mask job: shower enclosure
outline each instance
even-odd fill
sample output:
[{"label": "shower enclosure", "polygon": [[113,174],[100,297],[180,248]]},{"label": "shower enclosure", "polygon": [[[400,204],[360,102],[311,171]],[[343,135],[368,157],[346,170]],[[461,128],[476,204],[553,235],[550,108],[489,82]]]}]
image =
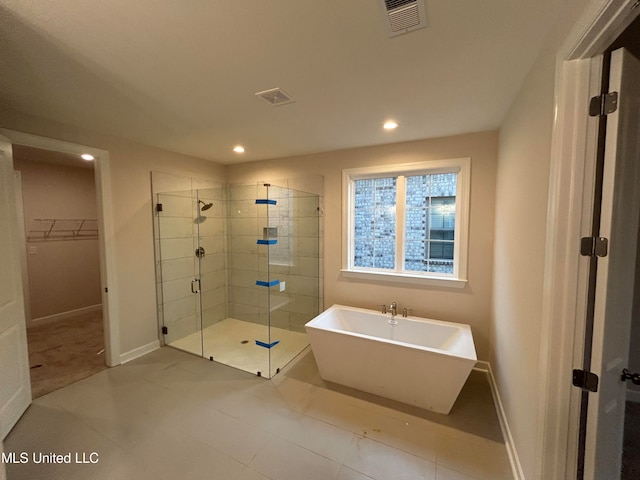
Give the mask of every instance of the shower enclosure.
[{"label": "shower enclosure", "polygon": [[304,324],[321,311],[319,195],[268,184],[258,184],[154,193],[154,233],[155,237],[158,313],[164,344],[268,378],[273,376],[308,345]]}]

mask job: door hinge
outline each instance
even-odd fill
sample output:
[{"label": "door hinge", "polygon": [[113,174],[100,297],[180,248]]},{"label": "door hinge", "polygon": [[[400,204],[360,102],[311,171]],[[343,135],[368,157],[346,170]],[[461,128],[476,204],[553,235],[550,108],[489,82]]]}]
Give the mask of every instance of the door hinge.
[{"label": "door hinge", "polygon": [[169,334],[168,333],[168,328],[167,326],[163,326],[162,329],[162,333],[165,335]]},{"label": "door hinge", "polygon": [[580,252],[582,256],[596,257],[606,257],[608,253],[608,239],[604,237],[583,237],[581,240]]},{"label": "door hinge", "polygon": [[163,204],[161,203],[157,203],[156,206],[156,212],[162,212],[163,210]]},{"label": "door hinge", "polygon": [[618,103],[618,92],[613,92],[605,94],[599,95],[591,98],[589,106],[589,116],[605,116],[616,111]]},{"label": "door hinge", "polygon": [[577,387],[581,388],[590,392],[597,392],[598,388],[599,378],[596,374],[585,370],[577,369],[573,369],[573,380],[572,384]]}]

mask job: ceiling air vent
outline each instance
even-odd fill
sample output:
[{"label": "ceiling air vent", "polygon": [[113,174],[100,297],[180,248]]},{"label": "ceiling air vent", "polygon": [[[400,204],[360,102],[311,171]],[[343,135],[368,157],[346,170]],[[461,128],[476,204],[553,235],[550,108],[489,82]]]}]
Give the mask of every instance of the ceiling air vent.
[{"label": "ceiling air vent", "polygon": [[380,0],[387,16],[387,22],[390,36],[394,36],[404,34],[414,30],[426,27],[426,17],[424,4],[424,0]]},{"label": "ceiling air vent", "polygon": [[278,106],[294,102],[295,100],[280,88],[271,89],[255,93],[255,95],[261,98],[265,101],[274,106]]}]

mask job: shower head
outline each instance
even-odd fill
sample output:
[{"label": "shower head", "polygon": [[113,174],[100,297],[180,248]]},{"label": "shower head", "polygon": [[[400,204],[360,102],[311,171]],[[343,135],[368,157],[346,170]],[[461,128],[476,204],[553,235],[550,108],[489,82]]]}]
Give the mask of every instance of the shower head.
[{"label": "shower head", "polygon": [[204,201],[200,200],[199,199],[199,203],[202,203],[202,207],[200,209],[201,211],[205,211],[209,209],[213,206],[213,203],[205,203]]}]

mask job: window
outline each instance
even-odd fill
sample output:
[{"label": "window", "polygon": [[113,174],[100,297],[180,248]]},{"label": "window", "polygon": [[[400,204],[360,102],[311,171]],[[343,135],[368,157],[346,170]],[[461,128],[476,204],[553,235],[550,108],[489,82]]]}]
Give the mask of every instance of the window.
[{"label": "window", "polygon": [[395,269],[396,205],[396,178],[381,178],[377,179],[370,179],[354,180],[354,266],[387,269]]},{"label": "window", "polygon": [[421,282],[461,286],[466,282],[466,257],[468,214],[468,197],[470,178],[470,158],[370,168],[343,170],[344,203],[343,208],[343,273],[352,276],[368,277],[383,276],[386,280]]}]

